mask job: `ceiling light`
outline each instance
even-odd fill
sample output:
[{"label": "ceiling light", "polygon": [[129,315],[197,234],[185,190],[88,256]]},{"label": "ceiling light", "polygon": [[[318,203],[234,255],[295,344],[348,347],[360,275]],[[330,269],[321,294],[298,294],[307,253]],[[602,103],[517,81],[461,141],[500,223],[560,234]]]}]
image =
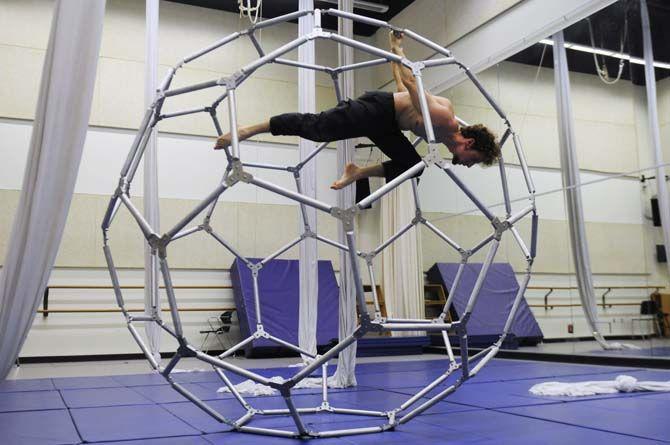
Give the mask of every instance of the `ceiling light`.
[{"label": "ceiling light", "polygon": [[[354,8],[383,14],[389,11],[389,6],[381,4],[368,1],[360,0],[354,0],[353,4]],[[338,0],[319,0],[319,1],[336,5],[338,5]]]},{"label": "ceiling light", "polygon": [[[575,43],[565,42],[564,46],[567,49],[611,57],[619,59],[627,60],[631,63],[635,64],[644,65],[645,63],[643,58],[633,57],[628,54],[613,50],[592,47]],[[670,69],[670,63],[658,62],[653,62],[654,67],[659,68]],[[551,39],[542,39],[539,43],[547,45],[554,45],[554,41]]]}]

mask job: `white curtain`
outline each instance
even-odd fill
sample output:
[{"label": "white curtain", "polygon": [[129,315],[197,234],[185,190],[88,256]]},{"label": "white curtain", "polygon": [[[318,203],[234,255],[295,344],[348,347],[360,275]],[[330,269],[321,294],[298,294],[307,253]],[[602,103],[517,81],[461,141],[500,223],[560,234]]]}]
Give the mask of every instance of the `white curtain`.
[{"label": "white curtain", "polygon": [[91,105],[100,45],[105,4],[105,0],[58,0],[55,5],[48,46],[45,57],[37,106],[20,199],[0,280],[0,378],[4,379],[18,356],[30,328],[50,275],[58,250],[70,205],[86,135]]},{"label": "white curtain", "polygon": [[[387,313],[388,318],[424,318],[424,299],[422,265],[421,260],[422,256],[420,231],[413,227],[390,245],[381,254],[381,277]],[[407,181],[381,199],[381,207],[380,230],[382,242],[390,238],[415,217],[415,205],[411,182]],[[392,336],[409,336],[426,335],[422,332],[408,331],[392,332]]]},{"label": "white curtain", "polygon": [[[316,333],[317,329],[318,294],[318,254],[317,241],[311,237],[300,242],[299,281],[300,281],[299,344],[300,348],[313,354],[317,351]],[[315,72],[310,69],[299,69],[299,113],[314,113],[316,109],[316,95]],[[316,199],[316,161],[312,160],[301,170],[300,183],[302,193]],[[299,46],[299,61],[308,64],[315,64],[315,45],[313,40]],[[313,15],[309,14],[299,18],[299,34],[304,35],[312,32],[314,25]],[[314,142],[301,138],[299,143],[300,159],[304,159],[316,146]],[[312,230],[316,230],[317,220],[316,209],[304,205],[308,224]],[[313,10],[313,0],[300,0],[300,10]],[[298,219],[300,232],[304,231],[303,218],[301,214]]]},{"label": "white curtain", "polygon": [[[355,288],[349,256],[347,252],[341,251],[339,264],[340,294],[338,338],[342,340],[353,333],[357,325],[357,318]],[[339,353],[336,372],[333,378],[335,387],[348,387],[357,385],[355,374],[357,343],[353,344]],[[338,177],[342,174],[347,163],[354,162],[354,143],[350,140],[337,142],[337,159]],[[344,99],[354,96],[354,79],[352,70],[340,75],[340,90]],[[338,207],[343,208],[350,208],[355,202],[355,185],[343,188],[338,193]],[[353,63],[353,48],[339,44],[338,49],[338,61],[340,66]],[[353,38],[353,27],[352,22],[338,18],[338,33],[346,37]],[[344,11],[353,12],[353,0],[339,0],[339,9]],[[339,223],[339,240],[342,244],[346,244],[345,234],[342,225]]]},{"label": "white curtain", "polygon": [[[145,108],[149,108],[154,99],[157,85],[158,45],[159,0],[147,0],[146,9],[145,88]],[[146,149],[144,159],[144,215],[146,220],[156,233],[160,233],[158,183],[157,144],[156,129],[153,127]],[[145,314],[152,316],[156,311],[160,315],[161,306],[159,298],[159,265],[156,256],[151,254],[151,249],[145,240],[145,290],[144,294]],[[145,323],[145,329],[148,347],[157,363],[161,361],[160,353],[161,335],[162,329],[155,323]]]}]

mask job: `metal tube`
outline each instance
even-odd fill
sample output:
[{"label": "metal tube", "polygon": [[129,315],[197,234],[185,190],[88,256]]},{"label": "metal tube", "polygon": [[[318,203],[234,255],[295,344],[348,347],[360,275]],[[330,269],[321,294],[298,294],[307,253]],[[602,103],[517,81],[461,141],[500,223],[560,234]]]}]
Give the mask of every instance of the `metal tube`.
[{"label": "metal tube", "polygon": [[270,335],[268,339],[285,347],[299,353],[307,356],[311,358],[315,358],[317,356],[316,355],[305,350],[297,346],[283,340],[274,336]]},{"label": "metal tube", "polygon": [[312,14],[313,11],[309,10],[301,10],[272,18],[264,20],[254,25],[251,29],[254,30],[261,29],[275,24],[292,20],[297,19],[305,15]]},{"label": "metal tube", "polygon": [[432,231],[440,238],[456,250],[460,252],[463,250],[456,242],[452,240],[445,234],[441,231],[433,224],[430,221],[424,220],[421,222]]},{"label": "metal tube", "polygon": [[110,275],[114,290],[116,300],[118,306],[123,310],[125,305],[123,298],[118,278],[117,271],[114,264],[112,255],[110,249],[108,245],[104,245],[103,250],[106,261]]},{"label": "metal tube", "polygon": [[501,177],[501,182],[503,191],[503,195],[506,213],[507,216],[509,217],[511,213],[511,205],[508,186],[505,164],[502,154],[498,157],[498,164]]},{"label": "metal tube", "polygon": [[249,411],[235,421],[235,425],[239,427],[245,424],[254,417],[255,413],[256,412],[250,411]]},{"label": "metal tube", "polygon": [[133,322],[153,322],[155,321],[155,317],[150,315],[131,315],[133,316],[129,316],[129,320]]},{"label": "metal tube", "polygon": [[237,125],[237,110],[235,88],[227,89],[228,97],[229,121],[231,138],[232,154],[233,158],[239,159],[240,157],[239,137]]},{"label": "metal tube", "polygon": [[260,295],[258,283],[258,270],[254,269],[252,272],[254,306],[256,322],[257,326],[262,324],[262,317],[260,303]]},{"label": "metal tube", "polygon": [[341,66],[333,70],[338,73],[369,67],[380,65],[388,62],[387,58],[378,58],[380,59],[375,59],[367,61],[346,65]]},{"label": "metal tube", "polygon": [[387,417],[387,412],[368,410],[353,409],[341,408],[332,408],[332,412],[338,414],[346,414],[359,415],[375,417]]},{"label": "metal tube", "polygon": [[491,222],[495,218],[494,216],[483,203],[482,204],[479,200],[468,188],[455,174],[450,168],[445,168],[444,170],[447,174],[478,208]]},{"label": "metal tube", "polygon": [[326,72],[332,71],[327,67],[321,65],[309,64],[298,62],[288,59],[282,59],[278,58],[274,60],[274,63],[301,68],[309,69],[317,71]]},{"label": "metal tube", "polygon": [[286,197],[318,209],[327,213],[331,213],[332,206],[312,198],[292,191],[255,177],[248,182],[257,186],[274,192]]},{"label": "metal tube", "polygon": [[127,326],[133,337],[154,370],[159,370],[160,367],[153,356],[153,354],[149,351],[141,337],[135,328],[131,323],[128,323]]},{"label": "metal tube", "polygon": [[187,215],[178,222],[171,230],[166,233],[167,237],[171,239],[185,227],[189,223],[206,208],[214,201],[216,201],[218,198],[227,188],[226,184],[221,184],[201,202]]},{"label": "metal tube", "polygon": [[285,395],[287,396],[283,396],[285,402],[300,434],[302,436],[306,435],[307,431],[305,426],[292,400],[290,395]]},{"label": "metal tube", "polygon": [[507,219],[507,223],[508,222],[513,225],[514,224],[524,217],[530,213],[535,210],[535,208],[534,204],[531,205],[523,209],[516,214]]},{"label": "metal tube", "polygon": [[415,226],[415,222],[410,222],[403,227],[399,230],[392,236],[379,246],[371,252],[374,257],[379,254],[379,253],[409,230]]},{"label": "metal tube", "polygon": [[473,255],[490,242],[495,236],[494,232],[488,236],[481,241],[469,251],[470,255]]},{"label": "metal tube", "polygon": [[[430,324],[434,324],[435,322],[431,319],[416,319],[402,318],[398,319],[392,318],[386,318],[386,322],[389,323],[413,323]],[[448,327],[451,325],[447,326]]]},{"label": "metal tube", "polygon": [[238,429],[239,431],[273,436],[293,438],[297,437],[297,434],[294,432],[283,430],[277,430],[273,429],[256,427],[246,426],[239,426]]},{"label": "metal tube", "polygon": [[352,334],[342,340],[336,345],[311,363],[303,368],[303,369],[288,380],[293,387],[298,382],[309,375],[317,368],[335,356],[341,351],[345,349],[357,340],[358,333],[361,328],[359,326]]},{"label": "metal tube", "polygon": [[152,235],[156,235],[151,228],[139,211],[136,209],[126,194],[125,193],[120,195],[121,199],[137,222],[144,235],[148,240]]},{"label": "metal tube", "polygon": [[441,375],[436,379],[421,390],[415,394],[401,405],[400,406],[400,410],[403,411],[420,399],[426,394],[433,390],[433,389],[439,385],[452,374],[452,368],[445,373]]},{"label": "metal tube", "polygon": [[248,167],[264,169],[277,170],[284,171],[288,171],[288,167],[276,165],[267,164],[253,163],[243,163],[243,166]]},{"label": "metal tube", "polygon": [[344,245],[329,239],[317,234],[315,237],[316,239],[321,241],[327,244],[337,248],[344,251],[348,251],[348,247]]},{"label": "metal tube", "polygon": [[364,23],[378,27],[390,28],[389,24],[386,22],[353,13],[347,12],[337,9],[330,8],[322,11],[323,14],[350,19],[359,22]]},{"label": "metal tube", "polygon": [[160,258],[160,265],[168,301],[172,318],[172,322],[176,334],[180,339],[183,338],[183,331],[180,317],[177,304],[171,279],[170,271],[167,262],[166,258]]},{"label": "metal tube", "polygon": [[202,56],[240,37],[243,34],[236,32],[229,35],[209,46],[203,49],[184,59],[182,63],[185,64],[190,62],[197,58]]},{"label": "metal tube", "polygon": [[229,251],[236,257],[247,264],[247,266],[253,265],[240,253],[234,248],[230,245],[221,237],[217,233],[213,231],[207,232],[213,237],[225,248]]},{"label": "metal tube", "polygon": [[178,233],[171,237],[170,242],[174,241],[200,231],[203,230],[202,227],[198,226],[197,227],[193,227],[191,228]]},{"label": "metal tube", "polygon": [[407,422],[418,415],[431,407],[452,393],[461,385],[457,382],[450,386],[438,394],[421,405],[405,415],[398,420],[398,424],[403,424]]},{"label": "metal tube", "polygon": [[178,337],[175,332],[166,325],[161,319],[157,319],[156,322],[162,329],[166,331],[169,335],[178,340]]},{"label": "metal tube", "polygon": [[[304,231],[306,231],[300,237],[304,237],[306,232],[312,232],[310,227],[309,220],[306,207],[304,204],[300,203],[299,205],[300,209],[300,214],[302,219]],[[296,186],[296,190],[298,194],[303,194],[299,173],[299,171],[294,172],[294,178]]]},{"label": "metal tube", "polygon": [[299,170],[307,163],[312,159],[320,152],[330,143],[328,142],[324,142],[320,144],[301,161],[300,162],[296,167]]},{"label": "metal tube", "polygon": [[170,118],[175,117],[203,112],[207,111],[207,107],[200,107],[202,108],[197,108],[170,113],[167,113],[160,116],[162,119],[166,119]]},{"label": "metal tube", "polygon": [[445,345],[449,359],[450,363],[454,363],[455,359],[448,335],[447,331],[443,331],[441,332],[443,339],[443,341]]},{"label": "metal tube", "polygon": [[381,316],[381,311],[378,299],[376,288],[376,282],[374,274],[374,269],[371,261],[367,262],[367,263],[370,280],[370,284],[371,290],[373,297],[373,301],[375,312],[375,316]]},{"label": "metal tube", "polygon": [[212,80],[184,87],[166,91],[164,94],[165,97],[170,97],[174,96],[188,93],[205,89],[213,87],[219,85],[219,79],[214,79],[216,80]]},{"label": "metal tube", "polygon": [[418,190],[418,182],[414,177],[411,182],[412,186],[412,189],[415,205],[416,210],[420,213],[421,212],[421,208]]},{"label": "metal tube", "polygon": [[152,121],[150,128],[145,132],[138,148],[138,152],[132,161],[128,172],[126,178],[128,184],[132,183],[141,159],[142,159],[145,150],[152,133],[152,129],[156,121]]},{"label": "metal tube", "polygon": [[218,136],[220,136],[224,133],[223,132],[217,117],[213,114],[210,114],[211,117],[213,122]]},{"label": "metal tube", "polygon": [[403,32],[405,35],[423,44],[424,45],[429,47],[439,53],[447,57],[451,57],[450,51],[443,47],[410,30],[404,28]]},{"label": "metal tube", "polygon": [[532,258],[529,251],[523,240],[515,227],[511,227],[511,231],[516,241],[523,253],[526,259]]},{"label": "metal tube", "polygon": [[538,214],[534,211],[532,216],[531,243],[531,257],[533,260],[536,256],[537,249],[538,229]]},{"label": "metal tube", "polygon": [[254,340],[255,338],[252,333],[252,335],[248,337],[232,347],[228,349],[217,357],[220,359],[222,359],[227,357],[231,355],[235,352]]},{"label": "metal tube", "polygon": [[499,244],[499,240],[494,239],[490,248],[486,259],[482,266],[482,268],[477,279],[470,296],[465,310],[463,316],[469,316],[478,298],[480,291],[485,279],[488,272],[489,268],[492,263],[498,248]]},{"label": "metal tube", "polygon": [[262,47],[256,38],[255,34],[251,31],[248,35],[248,36],[260,57],[264,56],[265,54]]},{"label": "metal tube", "polygon": [[161,373],[164,377],[167,377],[181,359],[181,355],[177,352],[172,358],[169,362],[167,366],[165,367]]},{"label": "metal tube", "polygon": [[120,204],[118,196],[115,193],[111,198],[102,222],[100,227],[104,230],[107,230],[110,226],[114,216]]},{"label": "metal tube", "polygon": [[170,379],[169,382],[170,384],[175,390],[188,399],[205,412],[219,422],[234,426],[234,422],[226,418],[213,409],[203,402],[180,384]]},{"label": "metal tube", "polygon": [[299,243],[304,239],[301,237],[299,237],[294,240],[290,242],[273,253],[261,261],[260,264],[264,265],[268,263],[270,261],[279,256]]},{"label": "metal tube", "polygon": [[168,72],[158,88],[158,91],[164,91],[168,89],[173,79],[176,72],[176,68],[173,67],[168,70]]},{"label": "metal tube", "polygon": [[420,62],[427,68],[438,66],[447,65],[456,63],[456,60],[452,57],[446,57],[448,58],[430,59],[422,61]]},{"label": "metal tube", "polygon": [[328,400],[328,364],[326,361],[322,366],[322,402],[327,404]]},{"label": "metal tube", "polygon": [[462,261],[457,270],[457,272],[451,287],[448,294],[446,301],[441,314],[439,318],[444,319],[450,308],[454,297],[455,297],[456,291],[460,282],[466,263],[465,261]]},{"label": "metal tube", "polygon": [[476,375],[497,353],[498,351],[498,347],[494,346],[475,366],[471,369],[469,375],[472,377]]},{"label": "metal tube", "polygon": [[347,38],[337,34],[328,34],[328,38],[337,42],[360,50],[379,57],[382,57],[390,61],[401,63],[403,58],[399,56],[388,51],[382,50],[377,48],[352,39]]},{"label": "metal tube", "polygon": [[363,286],[361,278],[359,265],[355,250],[355,235],[353,230],[345,232],[346,241],[349,248],[347,253],[348,253],[350,259],[351,271],[356,293],[356,298],[358,305],[359,314],[361,319],[368,319],[369,317],[367,311]]},{"label": "metal tube", "polygon": [[141,140],[142,140],[151,120],[154,111],[153,107],[149,107],[146,112],[137,134],[136,135],[123,167],[121,171],[121,177],[125,177],[127,174],[131,164],[134,159]]},{"label": "metal tube", "polygon": [[324,438],[333,437],[337,437],[341,436],[362,434],[383,432],[386,428],[383,426],[378,426],[374,427],[366,427],[347,429],[326,431],[318,433],[318,437]]},{"label": "metal tube", "polygon": [[502,335],[506,336],[513,323],[518,307],[528,285],[531,278],[531,274],[529,270],[525,275],[521,285],[520,286],[505,324],[503,330]]},{"label": "metal tube", "polygon": [[450,328],[452,326],[449,324],[438,324],[434,323],[430,324],[418,323],[381,323],[380,325],[384,328],[393,331],[442,331]]},{"label": "metal tube", "polygon": [[426,168],[426,165],[422,160],[383,186],[356,204],[361,209],[362,209],[370,205],[395,188],[400,184]]},{"label": "metal tube", "polygon": [[246,378],[267,386],[273,386],[268,378],[266,378],[240,367],[231,364],[205,354],[200,351],[194,350],[197,358],[216,367],[225,369]]},{"label": "metal tube", "polygon": [[241,71],[246,74],[250,74],[251,73],[260,67],[276,59],[280,56],[292,50],[310,40],[310,35],[305,35],[307,36],[302,36],[286,44],[262,57],[251,63],[242,68]]},{"label": "metal tube", "polygon": [[423,117],[426,134],[429,144],[432,144],[436,142],[435,137],[434,130],[425,92],[421,72],[414,74],[416,82],[419,95],[419,99],[422,117]]},{"label": "metal tube", "polygon": [[486,90],[479,81],[477,77],[465,66],[459,63],[459,64],[465,73],[479,90],[484,96],[489,103],[503,120],[506,121],[508,120],[505,114],[500,107],[493,98]]},{"label": "metal tube", "polygon": [[528,167],[526,158],[522,148],[520,138],[515,132],[513,135],[513,140],[518,158],[520,162],[524,177],[529,193],[535,193],[535,187],[532,180]]}]

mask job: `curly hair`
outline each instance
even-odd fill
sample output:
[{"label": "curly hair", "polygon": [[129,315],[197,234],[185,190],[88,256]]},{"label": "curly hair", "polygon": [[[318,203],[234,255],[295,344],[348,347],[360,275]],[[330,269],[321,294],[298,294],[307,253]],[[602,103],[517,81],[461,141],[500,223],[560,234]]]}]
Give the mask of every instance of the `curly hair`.
[{"label": "curly hair", "polygon": [[495,135],[482,124],[477,124],[460,128],[461,134],[466,138],[471,138],[475,140],[472,148],[483,155],[482,165],[490,166],[497,160],[501,153],[499,145],[495,139]]}]

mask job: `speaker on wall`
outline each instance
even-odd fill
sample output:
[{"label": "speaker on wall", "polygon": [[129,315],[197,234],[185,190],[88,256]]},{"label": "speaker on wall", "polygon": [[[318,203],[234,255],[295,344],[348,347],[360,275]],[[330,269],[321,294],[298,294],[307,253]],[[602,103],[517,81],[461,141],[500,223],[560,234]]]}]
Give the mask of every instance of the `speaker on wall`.
[{"label": "speaker on wall", "polygon": [[656,250],[657,260],[659,263],[663,263],[667,262],[667,258],[666,251],[663,244],[660,245],[656,245]]},{"label": "speaker on wall", "polygon": [[651,198],[651,205],[653,224],[656,227],[661,226],[661,221],[658,203],[658,199],[656,197],[652,197],[654,198]]}]

